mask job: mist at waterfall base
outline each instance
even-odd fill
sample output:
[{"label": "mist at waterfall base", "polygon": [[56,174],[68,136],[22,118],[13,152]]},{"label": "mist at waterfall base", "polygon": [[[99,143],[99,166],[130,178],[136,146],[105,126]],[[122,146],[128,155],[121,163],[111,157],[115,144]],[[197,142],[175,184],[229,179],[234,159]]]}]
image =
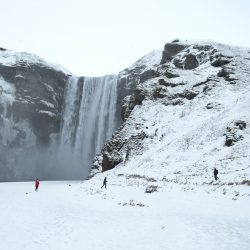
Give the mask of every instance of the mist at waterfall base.
[{"label": "mist at waterfall base", "polygon": [[[96,154],[100,152],[106,140],[110,138],[115,130],[120,124],[120,115],[117,111],[117,75],[108,75],[101,77],[71,77],[66,84],[63,108],[61,118],[61,129],[59,134],[51,134],[51,141],[49,145],[45,146],[32,145],[26,148],[21,148],[15,156],[12,151],[4,153],[10,154],[8,159],[13,162],[10,168],[3,167],[1,171],[0,181],[27,181],[39,178],[42,180],[76,180],[85,179],[88,177],[93,160]],[[34,138],[29,140],[34,142]],[[1,154],[5,152],[1,151]]]}]

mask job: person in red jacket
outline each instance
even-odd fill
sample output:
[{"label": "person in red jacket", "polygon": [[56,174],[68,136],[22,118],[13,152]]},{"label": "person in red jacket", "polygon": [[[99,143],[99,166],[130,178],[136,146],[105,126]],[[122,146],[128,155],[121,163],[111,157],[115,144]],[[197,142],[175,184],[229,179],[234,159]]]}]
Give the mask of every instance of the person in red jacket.
[{"label": "person in red jacket", "polygon": [[38,191],[38,188],[40,183],[38,177],[35,182],[35,191]]}]

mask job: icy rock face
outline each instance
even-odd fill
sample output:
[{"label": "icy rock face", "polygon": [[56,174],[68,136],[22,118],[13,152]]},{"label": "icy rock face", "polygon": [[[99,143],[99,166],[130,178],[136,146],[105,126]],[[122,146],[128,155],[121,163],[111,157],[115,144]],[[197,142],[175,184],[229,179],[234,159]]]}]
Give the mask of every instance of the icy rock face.
[{"label": "icy rock face", "polygon": [[[166,44],[163,51],[156,51],[147,55],[120,73],[120,80],[125,81],[134,91],[123,99],[121,107],[122,117],[125,122],[113,136],[111,140],[105,145],[95,164],[95,168],[104,171],[111,169],[120,164],[126,164],[131,160],[130,165],[140,164],[146,168],[148,164],[172,165],[168,162],[178,162],[177,167],[182,164],[187,165],[186,171],[190,171],[193,166],[199,166],[207,170],[208,166],[204,163],[208,156],[213,157],[209,161],[216,166],[220,157],[230,158],[237,151],[227,151],[228,146],[244,148],[243,144],[249,145],[246,138],[249,138],[249,117],[246,113],[249,87],[249,52],[245,48],[232,47],[212,42],[192,43],[179,40]],[[195,148],[190,154],[196,154],[185,163],[186,155],[190,148]],[[172,154],[173,150],[179,153]],[[161,151],[163,155],[160,160]],[[238,154],[241,149],[237,149]],[[141,157],[141,163],[138,162]]]},{"label": "icy rock face", "polygon": [[[33,155],[37,148],[41,149],[46,148],[51,142],[53,135],[59,133],[60,127],[60,116],[64,92],[64,87],[68,77],[68,72],[54,65],[50,65],[37,56],[25,53],[19,53],[2,49],[0,52],[0,163],[1,175],[0,180],[14,180],[29,176],[33,178],[34,163],[29,163],[28,160]],[[28,165],[32,165],[31,169]]]}]

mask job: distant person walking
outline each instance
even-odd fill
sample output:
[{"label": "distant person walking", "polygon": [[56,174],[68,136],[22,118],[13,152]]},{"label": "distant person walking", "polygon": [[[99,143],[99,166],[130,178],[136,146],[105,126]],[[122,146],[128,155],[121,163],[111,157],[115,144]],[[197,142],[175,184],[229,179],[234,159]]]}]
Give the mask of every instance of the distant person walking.
[{"label": "distant person walking", "polygon": [[219,179],[218,176],[218,171],[215,167],[214,170],[214,177],[216,181]]},{"label": "distant person walking", "polygon": [[40,183],[38,177],[35,181],[35,191],[38,191],[38,188]]},{"label": "distant person walking", "polygon": [[103,181],[103,184],[101,188],[105,187],[106,190],[107,181],[107,177],[105,177]]}]

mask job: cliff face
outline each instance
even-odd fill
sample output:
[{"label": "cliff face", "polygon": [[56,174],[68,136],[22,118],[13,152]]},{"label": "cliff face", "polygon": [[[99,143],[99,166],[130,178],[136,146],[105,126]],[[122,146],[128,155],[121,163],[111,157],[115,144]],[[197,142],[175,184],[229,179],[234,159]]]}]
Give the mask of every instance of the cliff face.
[{"label": "cliff face", "polygon": [[[0,137],[1,141],[0,146],[0,163],[1,175],[0,180],[15,180],[15,176],[32,176],[32,169],[28,168],[29,161],[36,151],[46,149],[51,143],[53,134],[58,134],[60,129],[60,115],[62,107],[65,84],[68,78],[68,72],[58,66],[50,65],[38,57],[30,54],[14,52],[2,49],[0,52],[0,89],[1,93],[0,100]],[[35,161],[32,168],[35,168]]]},{"label": "cliff face", "polygon": [[[89,160],[92,161],[93,148],[102,145],[104,138],[122,123],[121,114],[121,103],[124,97],[133,91],[133,87],[130,82],[120,77],[116,85],[116,76],[105,76],[97,78],[92,78],[72,76],[72,74],[58,65],[50,64],[37,56],[26,53],[20,53],[0,48],[0,181],[30,180],[39,177],[43,179],[71,179],[84,178],[89,173]],[[67,89],[71,94],[70,90],[75,88],[73,78],[77,84],[76,93],[71,95],[65,101]],[[96,114],[96,120],[90,127],[87,122],[94,118],[87,112],[88,109]],[[112,119],[106,115],[108,104],[115,111]],[[91,159],[87,160],[81,160],[86,153]],[[92,137],[87,147],[86,139]],[[63,126],[66,122],[67,129],[62,131]],[[66,137],[62,140],[65,145],[61,145],[62,136]],[[73,114],[64,114],[66,110]],[[96,131],[97,122],[100,131]],[[113,93],[108,96],[112,87]],[[84,152],[81,146],[84,141]],[[75,156],[77,147],[79,152]],[[103,91],[98,91],[102,88],[103,84]],[[113,98],[112,102],[109,97]],[[85,117],[86,113],[89,118]]]},{"label": "cliff face", "polygon": [[152,177],[159,178],[159,173],[163,176],[168,175],[169,181],[176,179],[175,173],[179,173],[178,178],[184,182],[188,179],[191,183],[198,180],[193,176],[200,176],[198,182],[207,184],[207,178],[210,178],[213,167],[216,167],[228,177],[230,173],[237,172],[236,178],[243,179],[247,178],[247,170],[244,170],[244,166],[248,166],[250,133],[249,126],[249,95],[250,87],[249,83],[250,55],[249,49],[228,46],[216,43],[194,43],[177,41],[166,44],[162,52],[153,52],[140,60],[129,68],[120,73],[121,78],[129,79],[134,86],[134,91],[130,96],[126,96],[122,104],[122,115],[124,123],[104,147],[101,154],[95,162],[95,168],[104,171],[117,167],[124,166],[134,173],[148,172]]}]

